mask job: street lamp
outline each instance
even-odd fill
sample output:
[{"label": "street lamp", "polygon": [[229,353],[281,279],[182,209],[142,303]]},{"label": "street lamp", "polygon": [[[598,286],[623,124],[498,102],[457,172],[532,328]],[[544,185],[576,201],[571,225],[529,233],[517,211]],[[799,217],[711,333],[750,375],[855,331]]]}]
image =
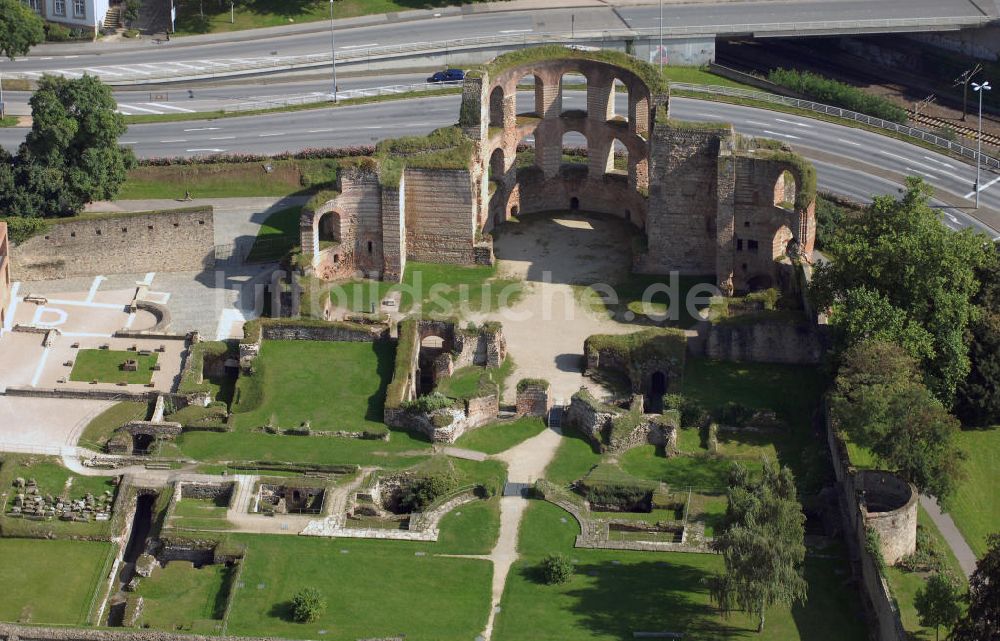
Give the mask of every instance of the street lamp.
[{"label": "street lamp", "polygon": [[332,66],[333,84],[333,93],[334,103],[338,102],[338,95],[336,65],[335,43],[334,22],[334,0],[330,0],[331,40]]},{"label": "street lamp", "polygon": [[987,80],[980,84],[972,83],[974,91],[978,93],[979,99],[978,134],[977,159],[977,172],[975,186],[975,206],[978,210],[979,204],[980,178],[981,174],[981,158],[982,136],[982,103],[983,93],[990,90],[992,88]]},{"label": "street lamp", "polygon": [[661,75],[663,70],[663,0],[659,0],[659,49],[658,53],[659,61],[659,67]]}]

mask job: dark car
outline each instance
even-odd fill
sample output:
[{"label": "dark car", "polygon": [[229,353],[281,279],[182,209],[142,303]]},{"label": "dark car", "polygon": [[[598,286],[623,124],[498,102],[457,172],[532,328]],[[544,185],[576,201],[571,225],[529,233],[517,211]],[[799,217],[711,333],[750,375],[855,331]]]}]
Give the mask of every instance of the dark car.
[{"label": "dark car", "polygon": [[427,83],[446,82],[464,81],[465,74],[463,70],[459,69],[447,69],[447,70],[434,73],[432,76],[427,78]]}]

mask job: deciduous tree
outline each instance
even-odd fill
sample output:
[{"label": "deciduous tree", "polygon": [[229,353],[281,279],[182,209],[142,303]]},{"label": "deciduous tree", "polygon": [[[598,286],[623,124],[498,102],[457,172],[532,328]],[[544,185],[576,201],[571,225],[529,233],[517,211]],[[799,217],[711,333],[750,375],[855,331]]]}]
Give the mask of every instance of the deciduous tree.
[{"label": "deciduous tree", "polygon": [[966,613],[958,621],[949,637],[949,641],[1000,641],[1000,533],[989,535],[987,540],[988,548],[986,553],[977,563],[976,569],[970,578],[969,584],[968,607]]},{"label": "deciduous tree", "polygon": [[919,617],[921,626],[934,627],[936,639],[940,639],[940,627],[951,627],[957,620],[961,614],[961,608],[960,604],[961,594],[958,581],[947,572],[936,572],[931,575],[925,583],[924,587],[918,590],[914,598],[914,605]]},{"label": "deciduous tree", "polygon": [[981,287],[974,300],[976,306],[966,334],[971,366],[967,378],[959,384],[955,410],[965,425],[982,426],[1000,424],[1000,240],[993,243],[989,261],[977,272]]},{"label": "deciduous tree", "polygon": [[45,37],[43,20],[25,4],[19,0],[0,0],[0,54],[12,60],[16,57],[26,55],[31,47],[43,41]]}]

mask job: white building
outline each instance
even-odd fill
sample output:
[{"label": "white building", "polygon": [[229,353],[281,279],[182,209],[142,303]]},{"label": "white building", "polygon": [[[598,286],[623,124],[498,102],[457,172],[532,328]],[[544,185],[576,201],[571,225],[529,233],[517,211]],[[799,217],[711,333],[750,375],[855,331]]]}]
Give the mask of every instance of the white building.
[{"label": "white building", "polygon": [[110,7],[110,0],[21,0],[47,21],[58,23],[68,28],[82,29],[91,32],[98,32],[102,27]]}]

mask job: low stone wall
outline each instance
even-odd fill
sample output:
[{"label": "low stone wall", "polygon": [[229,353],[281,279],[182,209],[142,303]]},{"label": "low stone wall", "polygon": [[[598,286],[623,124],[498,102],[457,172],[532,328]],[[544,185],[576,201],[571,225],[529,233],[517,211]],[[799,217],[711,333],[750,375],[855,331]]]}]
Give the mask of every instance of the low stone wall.
[{"label": "low stone wall", "polygon": [[327,326],[308,324],[289,323],[263,323],[261,335],[264,340],[297,340],[339,342],[371,342],[388,337],[388,327],[379,325],[351,327],[346,325],[334,324]]},{"label": "low stone wall", "polygon": [[155,391],[143,392],[122,390],[118,391],[110,390],[66,389],[52,388],[8,387],[4,394],[8,396],[94,400],[112,400],[146,402],[153,401],[159,393]]},{"label": "low stone wall", "polygon": [[236,486],[236,482],[216,483],[205,483],[185,481],[178,482],[181,499],[200,499],[217,500],[222,498],[230,500]]},{"label": "low stone wall", "polygon": [[576,428],[593,442],[603,447],[602,435],[610,426],[616,414],[613,407],[603,406],[593,401],[588,395],[578,393],[573,395],[563,418],[563,424]]},{"label": "low stone wall", "polygon": [[516,414],[519,416],[524,416],[547,417],[552,405],[552,400],[548,392],[548,385],[533,384],[523,386],[519,386],[516,396]]},{"label": "low stone wall", "polygon": [[408,412],[400,408],[385,408],[384,421],[388,426],[422,433],[436,443],[452,443],[468,431],[496,421],[499,414],[499,397],[494,394],[485,396],[465,399],[463,409],[450,409],[453,419],[449,425],[442,427],[435,426],[429,414]]},{"label": "low stone wall", "polygon": [[136,421],[130,421],[121,429],[125,432],[133,436],[137,436],[141,435],[159,438],[173,438],[182,433],[183,427],[180,423],[172,422]]},{"label": "low stone wall", "polygon": [[699,328],[699,341],[691,341],[691,346],[702,345],[704,351],[700,355],[716,360],[795,364],[819,364],[822,360],[825,349],[824,339],[814,326],[806,323],[790,323],[778,321],[762,321],[753,323],[703,323]]}]

